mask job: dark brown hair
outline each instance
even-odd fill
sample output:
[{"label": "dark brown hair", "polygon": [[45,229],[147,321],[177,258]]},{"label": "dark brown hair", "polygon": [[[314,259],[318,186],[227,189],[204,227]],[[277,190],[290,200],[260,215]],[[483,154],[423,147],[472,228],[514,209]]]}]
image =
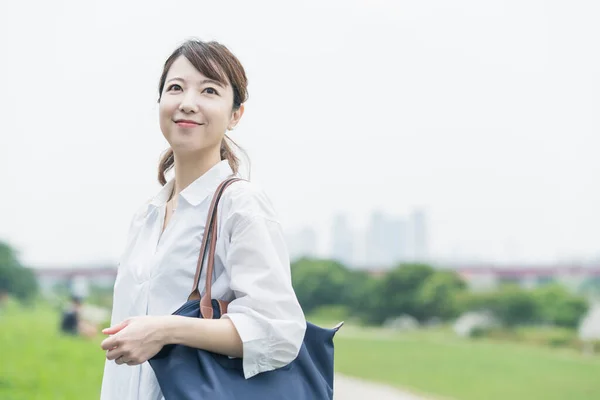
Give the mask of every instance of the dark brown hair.
[{"label": "dark brown hair", "polygon": [[[176,49],[165,62],[159,85],[159,102],[164,87],[167,74],[174,61],[180,56],[184,56],[197,70],[208,78],[219,82],[225,85],[231,85],[233,92],[233,111],[238,110],[243,103],[247,101],[247,78],[243,67],[238,59],[224,46],[216,41],[206,42],[198,40],[188,40]],[[238,173],[240,160],[233,152],[228,142],[239,148],[226,134],[221,144],[220,155],[222,160],[227,160],[234,173]],[[158,170],[158,179],[161,185],[166,185],[166,173],[174,166],[174,157],[173,150],[169,148],[161,158]]]}]

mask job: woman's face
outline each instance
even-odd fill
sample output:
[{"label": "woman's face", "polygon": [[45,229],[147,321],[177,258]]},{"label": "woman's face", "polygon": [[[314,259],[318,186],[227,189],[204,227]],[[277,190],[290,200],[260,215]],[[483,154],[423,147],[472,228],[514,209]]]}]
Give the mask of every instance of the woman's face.
[{"label": "woman's face", "polygon": [[159,103],[159,115],[161,131],[176,155],[203,154],[210,153],[214,151],[219,154],[221,142],[227,129],[232,129],[237,124],[243,113],[243,105],[233,113],[233,90],[230,84],[225,85],[209,79],[197,70],[184,56],[180,56],[173,63],[167,74]]}]

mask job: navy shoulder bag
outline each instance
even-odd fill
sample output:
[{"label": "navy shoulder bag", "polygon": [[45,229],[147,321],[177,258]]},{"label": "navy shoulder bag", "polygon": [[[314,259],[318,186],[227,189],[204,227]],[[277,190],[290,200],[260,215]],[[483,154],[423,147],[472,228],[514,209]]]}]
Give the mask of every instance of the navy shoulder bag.
[{"label": "navy shoulder bag", "polygon": [[[232,400],[236,399],[253,400],[333,400],[334,360],[333,337],[342,324],[328,330],[307,322],[307,328],[303,342],[297,358],[287,365],[278,369],[260,373],[248,379],[244,377],[241,359],[181,345],[165,345],[149,362],[154,371],[165,400]],[[215,192],[208,214],[192,291],[186,302],[172,314],[193,318],[204,318],[217,319],[227,312],[227,302],[211,298],[211,289],[217,233],[217,208],[220,197],[225,189],[240,178],[230,178],[222,183]],[[205,257],[207,257],[205,294],[200,296],[199,279]]]}]

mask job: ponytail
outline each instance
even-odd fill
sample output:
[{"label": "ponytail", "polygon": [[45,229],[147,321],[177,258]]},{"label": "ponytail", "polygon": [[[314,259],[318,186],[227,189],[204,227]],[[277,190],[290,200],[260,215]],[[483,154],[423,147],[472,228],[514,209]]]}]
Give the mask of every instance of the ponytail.
[{"label": "ponytail", "polygon": [[170,147],[167,152],[163,155],[159,163],[158,174],[158,180],[162,187],[166,184],[166,173],[173,167],[174,163],[174,155],[173,151]]},{"label": "ponytail", "polygon": [[228,141],[238,148],[240,148],[232,139],[225,135],[221,144],[221,148],[220,152],[221,160],[227,160],[233,173],[237,174],[239,170],[240,161],[233,151],[228,143]]}]

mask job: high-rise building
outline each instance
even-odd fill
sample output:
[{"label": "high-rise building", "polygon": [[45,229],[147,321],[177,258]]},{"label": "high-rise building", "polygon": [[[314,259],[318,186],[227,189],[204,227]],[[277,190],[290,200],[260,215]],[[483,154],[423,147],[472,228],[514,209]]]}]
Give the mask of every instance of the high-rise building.
[{"label": "high-rise building", "polygon": [[429,257],[428,250],[428,237],[426,216],[424,210],[420,209],[413,210],[411,217],[412,232],[413,240],[413,257],[414,261],[421,262],[427,261]]},{"label": "high-rise building", "polygon": [[331,258],[340,262],[349,267],[355,264],[355,250],[352,230],[345,215],[338,214],[333,218],[331,241]]},{"label": "high-rise building", "polygon": [[389,246],[391,239],[386,216],[382,213],[376,210],[371,216],[369,223],[366,230],[366,235],[365,239],[366,243],[366,264],[372,268],[380,268],[389,266],[391,260]]},{"label": "high-rise building", "polygon": [[386,241],[386,247],[390,264],[396,264],[403,261],[407,261],[411,259],[411,245],[410,224],[406,219],[400,218],[393,218],[389,217],[387,220]]},{"label": "high-rise building", "polygon": [[366,254],[365,261],[366,265],[372,268],[390,268],[401,262],[425,261],[427,257],[427,234],[425,213],[421,210],[415,210],[408,219],[389,216],[377,210],[373,213],[367,227],[365,240]]}]

